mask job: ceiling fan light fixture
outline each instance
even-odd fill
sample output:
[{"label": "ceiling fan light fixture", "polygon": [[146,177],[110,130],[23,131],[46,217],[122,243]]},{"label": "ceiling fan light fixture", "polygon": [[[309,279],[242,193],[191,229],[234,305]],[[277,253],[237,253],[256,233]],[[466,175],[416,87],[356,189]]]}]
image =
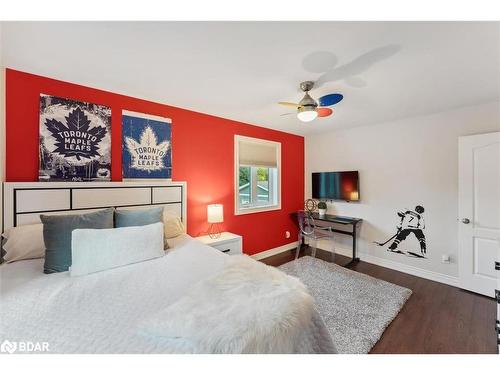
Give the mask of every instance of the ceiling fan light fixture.
[{"label": "ceiling fan light fixture", "polygon": [[300,121],[305,122],[310,122],[317,118],[318,114],[315,108],[311,106],[312,107],[302,107],[298,109],[298,111],[297,116]]},{"label": "ceiling fan light fixture", "polygon": [[[333,114],[333,110],[330,108],[326,108],[339,102],[343,99],[343,95],[338,93],[327,94],[319,98],[319,103],[309,95],[309,91],[314,87],[314,81],[305,81],[300,83],[300,89],[305,93],[304,96],[299,103],[283,102],[278,102],[278,104],[290,107],[295,107],[297,110],[297,118],[303,122],[310,122],[319,117],[324,118]],[[288,113],[285,115],[292,114],[293,113]]]}]

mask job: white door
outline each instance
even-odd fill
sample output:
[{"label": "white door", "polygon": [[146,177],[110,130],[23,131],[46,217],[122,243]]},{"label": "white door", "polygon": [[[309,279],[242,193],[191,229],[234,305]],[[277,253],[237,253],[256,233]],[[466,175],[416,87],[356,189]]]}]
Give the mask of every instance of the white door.
[{"label": "white door", "polygon": [[459,279],[460,287],[478,293],[493,297],[497,286],[497,273],[494,262],[500,260],[500,249],[499,245],[500,233],[500,132],[463,137],[459,137]]}]

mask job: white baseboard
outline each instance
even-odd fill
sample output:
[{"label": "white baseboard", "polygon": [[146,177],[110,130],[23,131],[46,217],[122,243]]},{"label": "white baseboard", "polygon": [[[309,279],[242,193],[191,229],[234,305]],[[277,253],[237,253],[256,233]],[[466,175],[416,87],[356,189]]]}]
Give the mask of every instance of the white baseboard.
[{"label": "white baseboard", "polygon": [[[397,262],[382,258],[367,254],[359,253],[358,255],[362,261],[408,274],[430,280],[456,287],[459,287],[459,282],[457,277],[435,272]],[[263,259],[293,249],[297,247],[297,240],[295,242],[271,249],[252,255],[253,258],[257,260]],[[336,247],[336,252],[341,255],[350,256],[353,250],[340,248]]]},{"label": "white baseboard", "polygon": [[296,249],[298,242],[299,241],[296,241],[291,243],[287,244],[258,253],[251,256],[253,258],[257,260],[263,259],[283,252],[288,251],[292,249]]},{"label": "white baseboard", "polygon": [[[448,275],[412,266],[402,263],[383,258],[363,253],[357,253],[358,257],[363,261],[380,266],[416,276],[456,287],[459,287],[459,282],[458,277]],[[352,256],[352,250],[336,247],[336,253],[347,256]]]},{"label": "white baseboard", "polygon": [[449,285],[456,287],[460,286],[459,285],[459,281],[457,277],[435,272],[412,266],[382,258],[367,254],[360,253],[359,256],[361,260],[369,263],[388,268],[415,276],[427,279]]}]

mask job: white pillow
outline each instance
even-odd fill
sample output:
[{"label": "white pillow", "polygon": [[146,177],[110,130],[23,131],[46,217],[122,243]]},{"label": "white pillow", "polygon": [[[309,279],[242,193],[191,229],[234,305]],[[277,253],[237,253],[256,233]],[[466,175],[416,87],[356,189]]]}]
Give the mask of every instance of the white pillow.
[{"label": "white pillow", "polygon": [[165,253],[163,249],[163,223],[149,224],[151,225],[127,227],[108,229],[75,229],[72,233],[72,264],[70,268],[70,272],[71,276],[78,276],[139,262],[163,256]]},{"label": "white pillow", "polygon": [[170,239],[178,236],[185,233],[184,226],[181,219],[175,214],[166,210],[165,209],[163,215],[164,231],[165,239]]},{"label": "white pillow", "polygon": [[24,225],[10,228],[4,233],[2,235],[7,241],[4,243],[3,248],[6,253],[3,259],[8,263],[21,260],[40,258],[44,257],[45,253],[45,247],[43,235],[43,224],[39,223],[37,224]]}]

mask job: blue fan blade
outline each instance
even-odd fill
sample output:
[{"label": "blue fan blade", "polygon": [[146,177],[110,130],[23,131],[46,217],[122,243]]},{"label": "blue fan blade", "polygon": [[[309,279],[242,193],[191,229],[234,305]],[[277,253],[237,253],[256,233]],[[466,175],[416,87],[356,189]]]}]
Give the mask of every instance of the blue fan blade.
[{"label": "blue fan blade", "polygon": [[336,104],[342,100],[343,99],[343,95],[341,94],[329,94],[319,98],[319,105],[322,106],[330,106]]}]

